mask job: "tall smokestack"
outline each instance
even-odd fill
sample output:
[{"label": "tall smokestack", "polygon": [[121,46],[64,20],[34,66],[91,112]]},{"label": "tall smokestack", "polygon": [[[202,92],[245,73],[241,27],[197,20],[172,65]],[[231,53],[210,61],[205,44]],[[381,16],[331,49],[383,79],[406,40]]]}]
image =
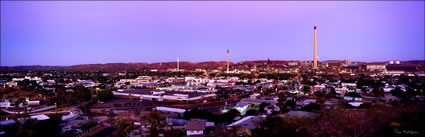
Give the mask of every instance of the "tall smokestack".
[{"label": "tall smokestack", "polygon": [[177,72],[179,69],[179,57],[177,57]]},{"label": "tall smokestack", "polygon": [[317,29],[315,25],[314,28],[314,63],[313,61],[314,64],[313,69],[317,69],[318,68],[317,55],[317,37],[316,39],[317,35]]},{"label": "tall smokestack", "polygon": [[227,68],[226,73],[229,73],[229,49],[227,49]]}]

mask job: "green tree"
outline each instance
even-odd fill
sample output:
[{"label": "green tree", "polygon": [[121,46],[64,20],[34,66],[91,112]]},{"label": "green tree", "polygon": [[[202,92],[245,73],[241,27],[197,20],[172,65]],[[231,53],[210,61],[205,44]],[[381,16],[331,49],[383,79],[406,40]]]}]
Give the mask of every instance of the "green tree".
[{"label": "green tree", "polygon": [[119,136],[123,137],[127,137],[129,133],[133,130],[134,130],[134,121],[130,119],[125,119],[120,117],[115,123],[116,124],[114,124],[117,129],[117,130],[119,134]]},{"label": "green tree", "polygon": [[335,88],[331,87],[331,91],[327,94],[326,93],[326,97],[335,97],[337,94]]},{"label": "green tree", "polygon": [[288,111],[287,109],[286,100],[287,98],[284,93],[280,93],[278,96],[277,104],[280,108],[280,113],[284,112],[285,111],[283,110]]},{"label": "green tree", "polygon": [[359,93],[353,92],[349,92],[344,95],[346,96],[355,97],[359,98],[362,97]]},{"label": "green tree", "polygon": [[212,113],[208,111],[207,110],[194,108],[194,109],[189,110],[184,112],[183,114],[183,118],[187,120],[189,120],[193,118],[208,119],[206,120],[213,121],[214,119],[214,117]]},{"label": "green tree", "polygon": [[113,98],[114,97],[113,92],[109,89],[105,89],[103,90],[98,93],[99,100],[102,101],[107,101]]},{"label": "green tree", "polygon": [[398,97],[399,98],[403,98],[404,96],[404,94],[400,87],[397,87],[393,90],[391,90],[391,94],[394,96]]},{"label": "green tree", "polygon": [[376,84],[373,88],[372,93],[376,94],[374,95],[378,97],[385,95],[384,94],[384,92],[380,86],[376,86]]},{"label": "green tree", "polygon": [[35,132],[36,132],[35,130],[37,126],[37,122],[39,122],[35,119],[31,119],[27,120],[23,123],[18,132],[17,137],[31,137],[35,136]]},{"label": "green tree", "polygon": [[265,113],[265,107],[269,106],[270,104],[271,103],[266,103],[264,102],[260,104],[259,107],[259,112],[264,113]]},{"label": "green tree", "polygon": [[62,128],[60,125],[62,122],[62,115],[58,115],[60,114],[56,115],[52,115],[48,120],[43,120],[38,122],[36,129],[36,136],[41,137],[59,137],[63,136],[61,134]]},{"label": "green tree", "polygon": [[316,110],[320,110],[320,105],[316,103],[311,103],[301,108],[301,110],[310,112]]},{"label": "green tree", "polygon": [[82,101],[86,101],[90,99],[91,99],[91,91],[84,87],[85,86],[80,85],[73,88],[74,91],[72,96],[71,97],[76,99],[73,100]]},{"label": "green tree", "polygon": [[63,136],[61,134],[62,127],[61,129],[60,123],[62,122],[60,115],[54,115],[50,117],[50,119],[39,121],[35,119],[29,119],[24,122],[20,127],[18,131],[16,136],[19,137],[59,137]]},{"label": "green tree", "polygon": [[301,127],[299,122],[293,122],[286,120],[283,119],[279,117],[268,117],[263,121],[259,122],[259,127],[253,130],[252,132],[252,136],[255,137],[283,137],[281,136],[290,137],[295,137],[299,136],[300,137],[309,136],[306,130],[306,129]]},{"label": "green tree", "polygon": [[296,106],[296,102],[293,100],[288,100],[288,102],[287,100],[285,104],[290,107],[294,110]]},{"label": "green tree", "polygon": [[303,86],[303,89],[302,90],[304,94],[310,93],[311,91],[309,90],[311,90],[310,86]]},{"label": "green tree", "polygon": [[97,122],[92,120],[93,121],[90,121],[86,123],[84,123],[81,127],[82,130],[84,131],[88,130],[93,127],[97,125]]},{"label": "green tree", "polygon": [[230,122],[236,117],[240,115],[240,112],[238,110],[234,109],[231,109],[225,113],[221,114],[223,115],[218,116],[220,119],[216,121],[221,122]]},{"label": "green tree", "polygon": [[166,135],[168,137],[180,137],[184,136],[184,133],[181,131],[177,129],[170,129],[172,130],[165,131],[164,135]]},{"label": "green tree", "polygon": [[255,115],[257,112],[255,109],[251,109],[249,110],[244,114],[247,116]]},{"label": "green tree", "polygon": [[166,130],[164,129],[167,129],[168,125],[166,118],[157,111],[153,111],[148,115],[142,115],[140,118],[141,123],[146,127],[150,126],[149,128],[150,136],[155,137],[156,137],[161,133],[165,133]]}]

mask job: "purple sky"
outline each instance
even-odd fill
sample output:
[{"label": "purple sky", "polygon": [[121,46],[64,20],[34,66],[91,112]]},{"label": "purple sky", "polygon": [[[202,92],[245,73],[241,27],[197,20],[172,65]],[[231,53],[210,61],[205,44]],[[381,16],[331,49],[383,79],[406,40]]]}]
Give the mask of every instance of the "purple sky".
[{"label": "purple sky", "polygon": [[230,49],[230,60],[234,62],[249,60],[265,60],[269,58],[273,60],[313,60],[313,26],[318,25],[318,55],[320,60],[341,59],[350,59],[354,61],[366,61],[411,60],[424,59],[424,1],[413,1],[407,2],[393,1],[381,2],[361,1],[339,2],[334,1],[320,2],[304,1],[300,2],[278,1],[269,2],[251,1],[236,1],[232,2],[208,1],[161,1],[157,2],[147,1],[128,1],[124,2],[110,1],[92,1],[88,2],[78,1],[53,1],[23,2],[1,1],[1,65],[5,66],[28,65],[66,65],[100,63],[131,62],[162,62],[175,61],[178,56],[183,61],[199,62],[204,61],[222,61],[226,59],[226,49]]}]

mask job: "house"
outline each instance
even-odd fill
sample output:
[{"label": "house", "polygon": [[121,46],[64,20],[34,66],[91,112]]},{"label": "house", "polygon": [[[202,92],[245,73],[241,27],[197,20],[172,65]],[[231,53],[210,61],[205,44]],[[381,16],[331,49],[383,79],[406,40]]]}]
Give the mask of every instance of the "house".
[{"label": "house", "polygon": [[366,64],[366,69],[370,71],[385,71],[386,69],[386,64],[384,63],[368,63],[370,64]]},{"label": "house", "polygon": [[307,105],[311,103],[316,103],[316,99],[312,98],[311,99],[305,98],[299,98],[297,99],[296,100],[296,104],[297,108],[301,108],[303,106]]},{"label": "house", "polygon": [[324,102],[324,103],[327,109],[328,108],[329,109],[334,107],[337,106],[338,102],[338,100],[336,99],[331,99],[333,100],[328,100]]},{"label": "house", "polygon": [[27,100],[27,104],[30,106],[36,106],[40,105],[40,101],[38,100],[31,101]]},{"label": "house", "polygon": [[249,98],[256,99],[261,95],[259,93],[255,93],[249,96],[251,97]]},{"label": "house", "polygon": [[12,119],[8,120],[2,121],[0,121],[0,126],[5,126],[12,125],[16,123],[16,121]]},{"label": "house", "polygon": [[157,107],[154,109],[161,112],[172,113],[182,114],[186,111],[185,109],[181,109],[168,107]]},{"label": "house", "polygon": [[195,136],[204,136],[204,129],[205,131],[207,121],[203,120],[193,120],[189,121],[186,125],[185,130],[186,128],[186,134],[188,137]]},{"label": "house", "polygon": [[307,105],[311,103],[316,103],[316,99],[306,99],[304,100],[303,101],[303,105]]},{"label": "house", "polygon": [[261,105],[259,104],[263,103],[275,104],[278,102],[274,100],[269,100],[255,99],[249,98],[245,98],[243,99],[239,102],[244,103],[257,105]]},{"label": "house", "polygon": [[80,111],[82,110],[76,109],[71,109],[70,111],[69,109],[69,114],[67,115],[63,115],[62,118],[63,121],[69,121],[74,119],[80,116],[82,112]]},{"label": "house", "polygon": [[177,125],[182,126],[186,125],[188,121],[183,119],[169,118],[169,117],[166,119],[168,124],[171,125]]},{"label": "house", "polygon": [[314,85],[312,88],[313,91],[316,91],[321,90],[326,88],[326,86],[322,84],[320,85]]},{"label": "house", "polygon": [[13,81],[9,81],[11,82],[6,82],[6,85],[9,87],[16,87],[17,86],[17,82]]},{"label": "house", "polygon": [[46,120],[50,118],[46,115],[42,114],[40,115],[38,115],[30,116],[30,119],[35,119],[40,121],[41,120]]},{"label": "house", "polygon": [[363,105],[363,102],[349,102],[348,104],[354,107],[360,107],[362,103]]},{"label": "house", "polygon": [[394,87],[390,86],[388,87],[381,88],[385,91],[383,92],[390,92],[395,89]]},{"label": "house", "polygon": [[342,83],[340,84],[344,87],[355,87],[358,85],[355,83]]},{"label": "house", "polygon": [[227,126],[229,130],[237,130],[236,133],[238,134],[245,133],[249,136],[253,135],[252,134],[251,131],[256,128],[257,128],[260,121],[264,120],[264,117],[256,116],[247,116],[235,122],[230,124]]},{"label": "house", "polygon": [[346,87],[341,87],[343,88],[335,88],[336,93],[343,95],[344,94],[350,90]]},{"label": "house", "polygon": [[238,102],[234,108],[239,111],[242,115],[245,114],[249,107],[249,104],[247,103]]},{"label": "house", "polygon": [[1,102],[0,103],[0,107],[5,108],[7,108],[11,106],[11,102],[8,101],[10,100],[5,100]]},{"label": "house", "polygon": [[400,99],[398,97],[394,96],[391,94],[385,94],[383,99],[384,99],[386,103],[390,103],[394,101],[400,101]]},{"label": "house", "polygon": [[50,85],[54,85],[56,83],[55,80],[47,80],[48,84]]}]

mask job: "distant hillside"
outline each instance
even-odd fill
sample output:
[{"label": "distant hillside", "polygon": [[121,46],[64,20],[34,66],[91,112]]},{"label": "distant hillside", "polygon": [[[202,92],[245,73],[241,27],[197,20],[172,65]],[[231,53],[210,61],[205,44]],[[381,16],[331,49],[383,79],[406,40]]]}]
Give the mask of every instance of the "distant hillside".
[{"label": "distant hillside", "polygon": [[[16,66],[10,67],[4,66],[0,67],[1,71],[5,72],[18,71],[44,71],[48,70],[69,71],[79,71],[90,72],[103,71],[107,72],[120,71],[137,71],[155,69],[161,70],[172,69],[177,67],[177,62],[164,62],[162,63],[119,63],[97,64],[87,64],[67,66],[38,66],[40,65],[34,66]],[[187,62],[180,62],[180,69],[190,70],[194,70],[199,68],[202,69],[215,69],[219,67],[225,67],[226,62],[222,61],[222,62],[209,61],[207,62],[201,62],[197,63]],[[234,65],[231,62],[230,65]]]},{"label": "distant hillside", "polygon": [[258,65],[273,64],[288,64],[288,62],[296,62],[300,63],[302,61],[294,60],[289,61],[279,60],[258,60],[256,61],[245,61],[241,62],[242,64],[251,65]]},{"label": "distant hillside", "polygon": [[401,64],[412,64],[416,65],[425,66],[425,60],[412,60],[410,61],[401,61]]},{"label": "distant hillside", "polygon": [[[0,67],[0,72],[23,71],[44,71],[48,70],[69,71],[79,71],[90,72],[103,71],[107,72],[124,71],[134,71],[149,70],[154,69],[161,70],[172,69],[177,67],[177,62],[162,62],[160,63],[119,63],[97,64],[87,64],[67,66],[42,66],[38,65],[30,66],[4,66]],[[220,67],[226,68],[226,61],[208,61],[206,62],[180,62],[180,69],[190,70],[201,69],[216,69]],[[239,68],[245,68],[250,67],[255,65],[258,66],[270,64],[275,65],[285,64],[285,66],[289,62],[296,62],[300,63],[302,61],[296,60],[292,60],[288,61],[282,60],[257,60],[255,61],[246,61],[240,62],[235,64],[231,62],[230,65]],[[401,64],[405,64],[414,65],[420,67],[425,67],[425,60],[413,60],[411,61],[401,61]],[[381,63],[386,63],[385,61]]]}]

